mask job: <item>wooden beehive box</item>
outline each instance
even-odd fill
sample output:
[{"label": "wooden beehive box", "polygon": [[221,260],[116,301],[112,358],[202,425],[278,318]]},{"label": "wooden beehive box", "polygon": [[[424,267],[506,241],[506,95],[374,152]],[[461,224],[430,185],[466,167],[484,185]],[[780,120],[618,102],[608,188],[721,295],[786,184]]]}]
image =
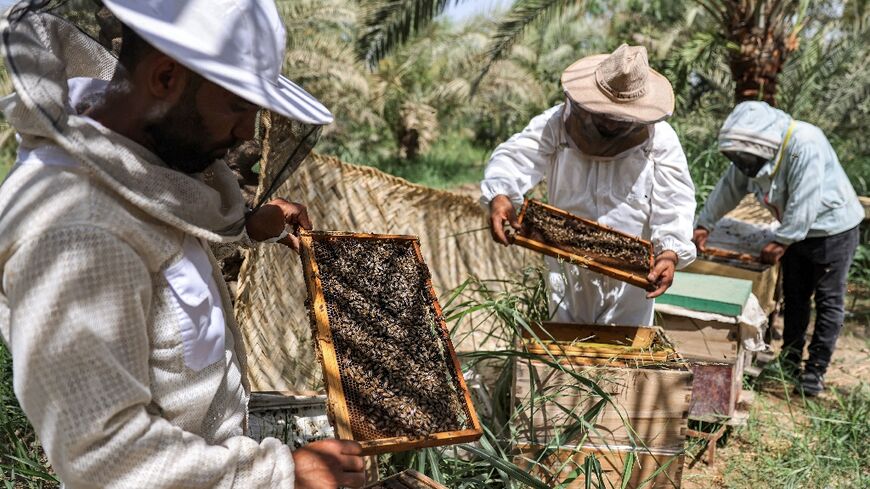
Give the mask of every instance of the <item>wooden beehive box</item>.
[{"label": "wooden beehive box", "polygon": [[594,381],[611,399],[590,423],[592,427],[581,431],[590,444],[606,446],[635,446],[677,450],[682,449],[686,435],[688,410],[691,397],[692,373],[657,327],[592,326],[546,323],[524,334],[523,350],[536,354],[552,363],[539,360],[517,360],[515,368],[514,400],[515,411],[520,412],[517,429],[519,441],[532,444],[549,444],[602,399],[580,384],[572,374],[579,374]]},{"label": "wooden beehive box", "polygon": [[734,414],[743,386],[742,380],[746,353],[739,339],[739,325],[714,321],[708,321],[663,313],[658,313],[663,328],[680,355],[689,363],[694,374],[693,398],[689,411],[689,418],[705,421],[719,421]]},{"label": "wooden beehive box", "polygon": [[687,267],[684,271],[695,273],[728,277],[748,280],[752,281],[752,292],[757,298],[761,306],[768,315],[775,311],[777,300],[776,290],[779,273],[779,267],[761,263],[757,257],[749,254],[719,248],[707,247],[705,253],[699,255],[697,260]]},{"label": "wooden beehive box", "polygon": [[301,234],[301,257],[309,296],[308,304],[313,332],[324,374],[328,398],[328,410],[338,438],[359,441],[366,455],[475,441],[482,432],[457,358],[416,237],[326,232]]},{"label": "wooden beehive box", "polygon": [[741,314],[752,286],[747,280],[743,280],[678,272],[674,287],[657,300],[657,304],[666,304],[686,306],[693,311],[715,312],[726,317],[721,320],[710,319],[706,320],[678,314],[679,310],[667,310],[657,305],[657,313],[661,326],[679,354],[689,363],[694,373],[693,398],[689,411],[690,419],[715,422],[720,422],[734,415],[743,387],[742,377],[747,356],[740,337],[741,327],[736,318]]},{"label": "wooden beehive box", "polygon": [[447,489],[447,488],[428,477],[412,469],[409,469],[377,482],[366,486],[362,489]]},{"label": "wooden beehive box", "polygon": [[590,220],[581,218],[565,211],[532,199],[525,201],[518,217],[522,229],[515,237],[515,243],[526,248],[554,257],[563,259],[574,264],[628,283],[647,290],[655,290],[655,285],[646,280],[654,261],[653,247],[650,242],[613,229]]},{"label": "wooden beehive box", "polygon": [[[519,454],[514,457],[514,463],[527,470],[534,476],[543,480],[551,486],[566,489],[580,489],[586,487],[642,489],[680,489],[685,453],[681,450],[644,449],[624,447],[584,445],[578,448],[558,448],[543,456],[543,447],[525,445],[519,447]],[[588,456],[592,456],[600,463],[603,486],[598,485],[598,479],[593,474],[591,485],[586,485],[586,479],[583,475],[585,461]],[[630,473],[625,466],[632,461]],[[628,475],[627,481],[623,481],[625,475]]]}]

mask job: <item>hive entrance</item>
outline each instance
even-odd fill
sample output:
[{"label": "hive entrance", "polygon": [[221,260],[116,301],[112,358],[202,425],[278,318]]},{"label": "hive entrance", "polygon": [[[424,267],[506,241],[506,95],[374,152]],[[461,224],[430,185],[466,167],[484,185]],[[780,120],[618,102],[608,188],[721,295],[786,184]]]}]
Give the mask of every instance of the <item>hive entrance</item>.
[{"label": "hive entrance", "polygon": [[[306,280],[310,282],[309,275],[316,275],[315,297],[312,306],[314,321],[321,321],[314,312],[320,303],[325,311],[325,325],[315,324],[321,348],[331,348],[335,357],[321,354],[325,373],[329,376],[329,359],[334,357],[352,438],[362,442],[395,438],[424,439],[436,434],[462,432],[476,429],[476,422],[467,403],[465,388],[431,285],[429,272],[421,257],[416,239],[401,238],[377,239],[369,235],[342,235],[323,233],[303,241],[303,260],[313,261],[306,271]],[[323,325],[328,328],[328,342],[323,341]],[[329,391],[331,401],[337,392]]]}]

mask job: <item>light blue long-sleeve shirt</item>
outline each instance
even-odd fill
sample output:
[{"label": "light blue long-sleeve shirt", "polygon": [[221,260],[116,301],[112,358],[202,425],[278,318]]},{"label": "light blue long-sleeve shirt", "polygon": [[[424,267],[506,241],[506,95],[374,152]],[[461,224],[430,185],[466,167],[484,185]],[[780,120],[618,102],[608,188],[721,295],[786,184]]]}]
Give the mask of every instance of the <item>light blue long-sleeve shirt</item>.
[{"label": "light blue long-sleeve shirt", "polygon": [[[774,235],[777,242],[787,245],[812,237],[831,236],[848,230],[858,225],[864,219],[864,210],[832,147],[823,132],[817,126],[795,120],[790,138],[783,148],[783,143],[792,120],[789,115],[762,102],[743,102],[735,108],[724,123],[719,136],[719,150],[742,151],[769,158],[771,148],[774,155],[754,178],[747,177],[732,164],[720,180],[708,199],[697,220],[697,225],[711,230],[722,216],[734,208],[747,193],[752,193],[782,223]],[[778,168],[776,164],[782,158]]]}]

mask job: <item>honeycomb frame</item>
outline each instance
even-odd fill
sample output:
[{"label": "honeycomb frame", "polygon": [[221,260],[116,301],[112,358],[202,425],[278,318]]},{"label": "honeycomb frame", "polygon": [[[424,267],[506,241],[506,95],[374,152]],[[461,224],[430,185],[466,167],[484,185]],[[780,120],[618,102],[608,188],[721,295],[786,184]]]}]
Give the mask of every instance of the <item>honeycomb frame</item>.
[{"label": "honeycomb frame", "polygon": [[614,258],[609,262],[605,262],[594,255],[580,254],[558,246],[557,244],[546,242],[528,234],[528,223],[524,224],[527,212],[530,206],[540,207],[549,213],[578,222],[587,227],[623,238],[627,238],[642,246],[647,252],[649,262],[648,269],[652,270],[654,266],[654,249],[651,242],[581,217],[574,215],[563,210],[534,199],[526,199],[518,216],[518,221],[523,231],[515,235],[514,240],[515,244],[552,257],[564,260],[576,265],[650,291],[657,289],[656,285],[648,280],[646,274],[639,273],[627,265],[619,265]]},{"label": "honeycomb frame", "polygon": [[[452,343],[446,323],[431,282],[431,277],[423,259],[418,238],[414,236],[385,235],[333,232],[302,232],[300,252],[308,295],[308,306],[318,358],[322,366],[328,399],[327,410],[339,439],[357,440],[363,447],[363,452],[367,455],[468,442],[480,439],[482,431]],[[320,265],[317,261],[315,248],[320,241],[336,239],[373,240],[413,247],[413,257],[421,273],[425,273],[425,285],[421,291],[433,314],[431,325],[435,347],[442,353],[445,362],[443,374],[449,379],[464,417],[459,422],[460,429],[434,432],[416,436],[405,434],[398,435],[382,432],[364,432],[360,430],[359,409],[363,404],[355,400],[353,389],[347,390],[349,375],[342,369],[336,343],[330,324],[330,308],[335,306],[329,303],[325,293]]]}]

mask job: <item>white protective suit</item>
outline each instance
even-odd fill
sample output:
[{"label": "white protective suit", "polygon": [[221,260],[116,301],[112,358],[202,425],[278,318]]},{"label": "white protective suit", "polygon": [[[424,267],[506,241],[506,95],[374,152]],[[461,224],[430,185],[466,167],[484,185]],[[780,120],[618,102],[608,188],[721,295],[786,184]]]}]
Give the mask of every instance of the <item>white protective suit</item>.
[{"label": "white protective suit", "polygon": [[[0,188],[0,334],[12,354],[15,393],[38,435],[53,468],[67,488],[198,488],[293,489],[295,477],[294,459],[287,445],[272,437],[259,442],[245,436],[248,398],[245,351],[226,286],[204,241],[229,242],[243,237],[244,204],[234,173],[220,160],[198,175],[186,175],[169,168],[147,149],[79,114],[72,108],[112,77],[115,58],[72,25],[50,14],[28,13],[15,22],[2,22],[2,49],[17,92],[0,100],[0,108],[20,137],[19,160]],[[71,80],[82,76],[98,80]]]},{"label": "white protective suit", "polygon": [[[696,258],[695,246],[691,241],[695,208],[694,188],[678,137],[669,124],[660,122],[650,127],[651,137],[644,143],[613,157],[594,157],[580,153],[563,127],[567,112],[565,104],[560,104],[535,117],[525,129],[497,147],[486,169],[481,187],[483,204],[487,206],[496,195],[505,194],[518,206],[522,204],[524,194],[546,177],[548,185],[548,202],[573,214],[652,241],[656,254],[669,249],[678,255],[677,269],[685,267]],[[652,325],[654,300],[648,300],[643,289],[548,257],[550,292],[550,311],[554,321],[593,324]]]}]

